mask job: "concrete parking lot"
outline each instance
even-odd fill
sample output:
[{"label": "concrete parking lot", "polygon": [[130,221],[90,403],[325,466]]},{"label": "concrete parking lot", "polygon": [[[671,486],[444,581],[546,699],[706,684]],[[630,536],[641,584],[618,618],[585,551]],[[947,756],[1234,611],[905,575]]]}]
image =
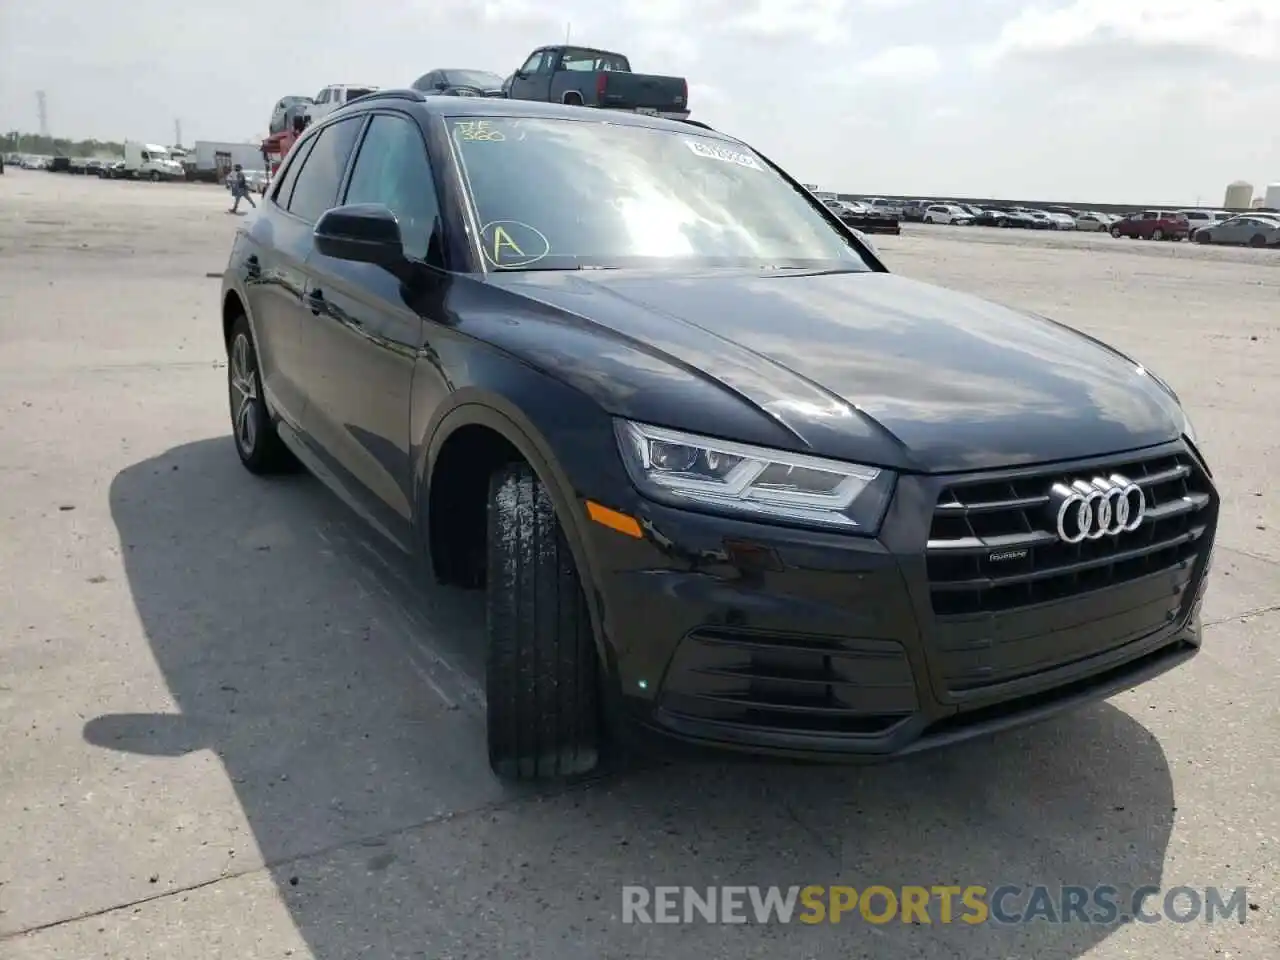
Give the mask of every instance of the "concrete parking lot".
[{"label": "concrete parking lot", "polygon": [[[487,771],[478,665],[482,618],[477,598],[442,593],[385,550],[313,479],[256,480],[238,465],[229,435],[216,280],[238,222],[218,187],[121,183],[10,169],[0,180],[0,953],[17,959],[352,957],[741,958],[1273,958],[1280,954],[1280,768],[1280,489],[1280,253],[1070,235],[923,226],[877,241],[892,269],[1053,316],[1118,345],[1172,383],[1189,407],[1225,497],[1204,652],[1188,666],[1115,700],[1030,729],[907,762],[856,770],[713,761],[623,768],[568,791],[503,788]],[[621,923],[622,885],[961,884],[1248,887],[1247,922],[1016,925],[906,924],[647,926]]]}]

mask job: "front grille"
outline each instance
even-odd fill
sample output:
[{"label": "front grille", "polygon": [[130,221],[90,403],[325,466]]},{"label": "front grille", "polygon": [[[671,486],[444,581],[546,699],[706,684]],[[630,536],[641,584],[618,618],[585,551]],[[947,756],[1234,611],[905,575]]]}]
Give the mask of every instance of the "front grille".
[{"label": "front grille", "polygon": [[[1068,598],[1188,565],[1195,557],[1210,518],[1211,488],[1199,465],[1187,454],[1180,452],[1027,473],[1019,472],[999,479],[981,478],[961,481],[943,489],[935,509],[926,553],[933,613],[942,618],[1007,611]],[[1135,530],[1072,545],[1060,540],[1050,508],[1050,488],[1055,484],[1119,473],[1141,487],[1147,502],[1146,520]]]},{"label": "front grille", "polygon": [[903,646],[893,641],[788,635],[734,629],[704,628],[687,635],[678,648],[662,685],[661,709],[672,716],[776,732],[872,736],[884,732],[917,710],[917,701],[912,671]]}]

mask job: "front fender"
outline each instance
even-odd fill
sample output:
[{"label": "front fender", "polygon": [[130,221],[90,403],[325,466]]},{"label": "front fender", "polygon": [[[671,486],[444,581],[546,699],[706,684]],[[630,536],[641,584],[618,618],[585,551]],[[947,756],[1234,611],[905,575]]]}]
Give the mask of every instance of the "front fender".
[{"label": "front fender", "polygon": [[506,439],[534,469],[549,492],[582,582],[601,660],[611,672],[615,659],[605,638],[610,635],[604,603],[598,588],[602,564],[587,533],[586,499],[625,509],[633,493],[616,447],[610,416],[596,403],[578,391],[511,358],[489,355],[487,363],[477,356],[467,367],[471,374],[487,372],[494,375],[452,390],[447,399],[422,425],[414,461],[415,525],[425,549],[429,550],[428,519],[432,471],[445,444],[457,430],[470,426],[484,426]]}]

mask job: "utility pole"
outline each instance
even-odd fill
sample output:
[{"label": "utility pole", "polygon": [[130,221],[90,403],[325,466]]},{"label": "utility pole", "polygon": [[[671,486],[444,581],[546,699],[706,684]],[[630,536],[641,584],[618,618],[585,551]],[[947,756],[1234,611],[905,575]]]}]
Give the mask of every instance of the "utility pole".
[{"label": "utility pole", "polygon": [[174,145],[178,147],[182,147],[182,128],[180,119],[175,119],[175,140]]},{"label": "utility pole", "polygon": [[569,45],[570,41],[571,29],[571,21],[566,24],[565,42],[565,46]]},{"label": "utility pole", "polygon": [[40,135],[43,137],[49,137],[49,129],[47,111],[47,101],[45,91],[41,90],[36,92],[37,110]]}]

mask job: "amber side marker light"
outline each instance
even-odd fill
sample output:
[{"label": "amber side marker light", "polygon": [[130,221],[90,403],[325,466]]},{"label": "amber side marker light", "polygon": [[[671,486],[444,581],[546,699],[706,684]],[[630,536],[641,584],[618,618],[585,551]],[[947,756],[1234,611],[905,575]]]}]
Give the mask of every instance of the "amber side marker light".
[{"label": "amber side marker light", "polygon": [[620,512],[613,510],[593,501],[587,500],[586,504],[588,514],[591,520],[615,531],[637,539],[643,538],[643,534],[639,523],[632,517]]}]

